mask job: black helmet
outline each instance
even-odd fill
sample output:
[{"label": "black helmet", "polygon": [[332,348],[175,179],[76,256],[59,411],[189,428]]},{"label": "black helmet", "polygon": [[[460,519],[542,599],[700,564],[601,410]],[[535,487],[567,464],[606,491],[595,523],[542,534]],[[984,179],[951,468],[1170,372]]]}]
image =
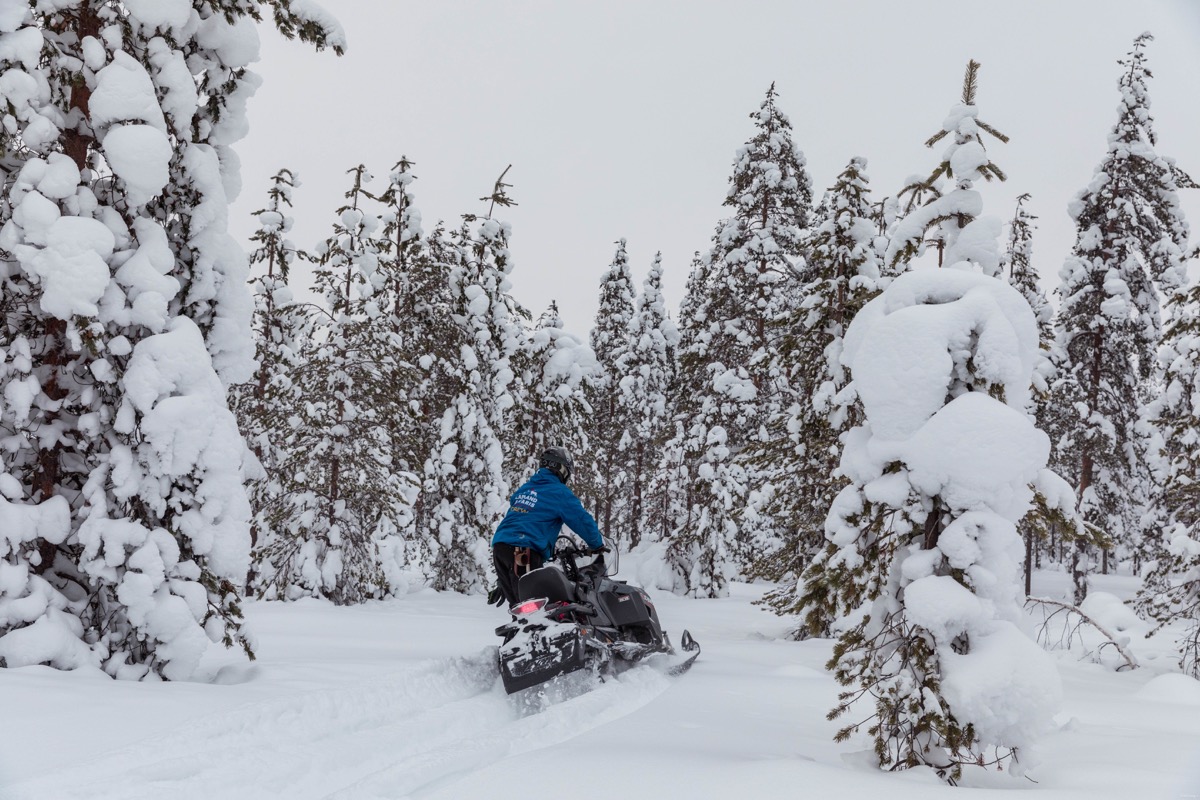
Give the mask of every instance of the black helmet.
[{"label": "black helmet", "polygon": [[547,468],[558,477],[564,484],[568,483],[573,473],[573,461],[566,448],[556,446],[546,449],[541,455],[539,466]]}]

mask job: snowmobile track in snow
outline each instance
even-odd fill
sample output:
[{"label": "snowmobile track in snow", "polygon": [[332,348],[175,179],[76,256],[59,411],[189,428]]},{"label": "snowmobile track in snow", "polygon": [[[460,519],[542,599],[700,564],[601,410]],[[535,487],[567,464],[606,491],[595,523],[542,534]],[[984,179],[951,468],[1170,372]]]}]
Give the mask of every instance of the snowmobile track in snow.
[{"label": "snowmobile track in snow", "polygon": [[415,797],[452,782],[459,776],[509,756],[549,746],[630,713],[653,700],[670,685],[667,677],[651,669],[635,669],[584,694],[525,717],[509,702],[498,681],[493,647],[474,657],[423,662],[408,669],[345,688],[297,694],[251,703],[233,710],[193,720],[171,732],[121,748],[54,775],[0,788],[0,798],[7,800],[85,800],[122,800],[204,798],[260,800],[267,798],[351,800]]}]

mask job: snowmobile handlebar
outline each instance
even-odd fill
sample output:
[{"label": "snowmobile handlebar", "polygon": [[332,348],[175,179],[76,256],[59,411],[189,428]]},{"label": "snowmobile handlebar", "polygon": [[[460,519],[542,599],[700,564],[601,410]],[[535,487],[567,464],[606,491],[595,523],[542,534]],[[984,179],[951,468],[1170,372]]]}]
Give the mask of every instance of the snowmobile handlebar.
[{"label": "snowmobile handlebar", "polygon": [[553,553],[553,558],[561,563],[570,565],[568,569],[575,569],[575,559],[584,556],[595,556],[597,564],[601,565],[602,572],[610,575],[616,573],[616,561],[609,565],[605,558],[605,554],[617,552],[614,547],[607,539],[605,545],[599,548],[591,548],[568,536],[564,535],[559,538]]},{"label": "snowmobile handlebar", "polygon": [[601,556],[606,553],[610,552],[609,548],[592,549],[588,548],[580,548],[573,546],[562,547],[555,550],[554,555],[555,559],[560,559],[569,558],[574,559],[582,556],[595,555]]},{"label": "snowmobile handlebar", "polygon": [[[597,548],[593,548],[577,545],[574,541],[568,540],[566,546],[556,546],[554,553],[554,558],[571,557],[577,557],[591,555],[603,555],[612,552],[612,548],[607,545]],[[560,540],[565,539],[567,537],[561,537]]]}]

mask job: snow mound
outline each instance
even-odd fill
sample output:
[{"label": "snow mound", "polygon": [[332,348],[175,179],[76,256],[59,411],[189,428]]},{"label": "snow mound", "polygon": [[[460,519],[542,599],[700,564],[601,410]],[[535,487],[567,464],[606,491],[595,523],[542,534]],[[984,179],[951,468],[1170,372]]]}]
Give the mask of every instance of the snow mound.
[{"label": "snow mound", "polygon": [[1151,680],[1134,695],[1140,700],[1173,704],[1179,704],[1200,706],[1200,680],[1178,673],[1168,673],[1156,677]]},{"label": "snow mound", "polygon": [[1001,746],[1017,747],[1026,746],[1053,728],[1052,714],[1046,711],[1058,708],[1062,702],[1062,687],[1055,664],[1039,647],[1015,626],[1005,621],[996,621],[989,632],[971,637],[971,651],[965,655],[940,650],[945,667],[942,688],[947,701],[957,718],[971,721],[982,741]]},{"label": "snow mound", "polygon": [[1114,634],[1135,631],[1144,631],[1148,625],[1135,614],[1120,598],[1107,592],[1091,591],[1080,605],[1080,610]]}]

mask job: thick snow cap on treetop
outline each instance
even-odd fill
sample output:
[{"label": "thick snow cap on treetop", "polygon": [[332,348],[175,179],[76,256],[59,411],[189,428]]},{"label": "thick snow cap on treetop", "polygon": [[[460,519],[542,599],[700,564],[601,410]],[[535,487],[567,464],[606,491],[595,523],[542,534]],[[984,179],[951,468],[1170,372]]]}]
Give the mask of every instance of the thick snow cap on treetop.
[{"label": "thick snow cap on treetop", "polygon": [[1005,282],[963,269],[920,269],[898,276],[885,292],[867,304],[851,323],[846,335],[841,362],[850,369],[876,439],[900,440],[910,437],[945,405],[947,392],[957,376],[954,353],[970,349],[974,376],[993,386],[1002,386],[1006,405],[1023,414],[1030,401],[1031,381],[1039,344],[1035,315],[1019,292]]}]

